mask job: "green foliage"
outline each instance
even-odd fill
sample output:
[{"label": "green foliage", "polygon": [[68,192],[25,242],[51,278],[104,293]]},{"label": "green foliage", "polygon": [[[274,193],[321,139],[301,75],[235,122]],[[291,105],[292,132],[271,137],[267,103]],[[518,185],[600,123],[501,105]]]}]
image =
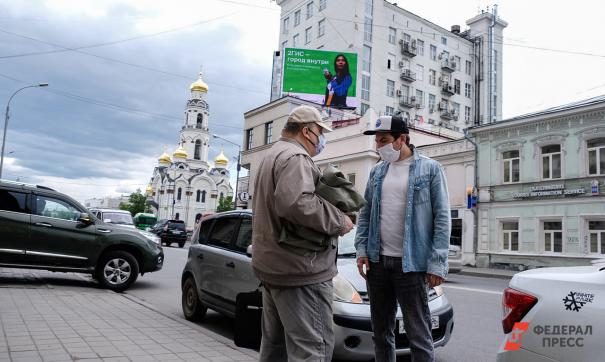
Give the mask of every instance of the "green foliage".
[{"label": "green foliage", "polygon": [[216,212],[220,212],[233,210],[234,209],[234,205],[232,196],[226,196],[228,197],[223,197],[219,199],[219,201]]},{"label": "green foliage", "polygon": [[119,206],[120,209],[125,210],[130,212],[132,216],[136,215],[137,213],[146,212],[146,201],[147,197],[142,193],[140,189],[138,189],[133,193],[129,197],[129,203],[121,203]]}]

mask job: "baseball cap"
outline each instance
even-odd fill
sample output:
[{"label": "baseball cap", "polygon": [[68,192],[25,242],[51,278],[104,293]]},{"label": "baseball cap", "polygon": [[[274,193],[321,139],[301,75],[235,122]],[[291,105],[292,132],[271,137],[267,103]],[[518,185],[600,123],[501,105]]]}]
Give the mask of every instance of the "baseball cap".
[{"label": "baseball cap", "polygon": [[389,132],[398,133],[409,134],[409,130],[406,123],[401,116],[381,116],[376,119],[375,128],[365,131],[364,130],[364,135],[373,135],[379,132]]},{"label": "baseball cap", "polygon": [[332,130],[328,123],[328,122],[323,121],[320,112],[316,108],[309,106],[305,105],[301,105],[293,109],[289,116],[287,123],[315,123],[322,128],[324,132],[331,132]]}]

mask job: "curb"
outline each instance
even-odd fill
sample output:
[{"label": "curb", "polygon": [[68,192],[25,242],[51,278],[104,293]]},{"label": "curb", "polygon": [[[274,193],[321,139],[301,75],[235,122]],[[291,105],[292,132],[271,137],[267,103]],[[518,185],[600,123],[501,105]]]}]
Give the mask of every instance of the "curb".
[{"label": "curb", "polygon": [[[233,341],[223,336],[202,327],[192,322],[183,319],[171,314],[165,313],[159,310],[153,305],[138,298],[132,295],[124,293],[116,293],[150,310],[174,321],[188,327],[196,330],[222,343],[235,350],[254,358],[258,358],[258,353],[255,351],[235,346]],[[115,292],[107,291],[113,293]]]},{"label": "curb", "polygon": [[513,276],[514,275],[498,274],[494,274],[477,271],[467,270],[463,270],[456,274],[461,275],[472,276],[488,278],[493,278],[497,279],[510,280]]}]

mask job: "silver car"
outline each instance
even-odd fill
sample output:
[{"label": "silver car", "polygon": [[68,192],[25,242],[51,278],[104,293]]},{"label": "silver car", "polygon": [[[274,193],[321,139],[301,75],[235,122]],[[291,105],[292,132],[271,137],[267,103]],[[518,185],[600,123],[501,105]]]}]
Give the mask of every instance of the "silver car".
[{"label": "silver car", "polygon": [[[241,296],[257,295],[260,300],[262,288],[251,267],[251,248],[252,214],[250,210],[239,210],[213,215],[204,219],[194,231],[186,265],[182,275],[182,307],[185,317],[190,320],[201,320],[209,308],[228,316],[238,318],[236,302]],[[334,296],[333,303],[335,342],[334,358],[350,360],[371,360],[374,356],[369,300],[365,281],[357,272],[354,243],[355,229],[339,240],[338,274],[334,279]],[[435,347],[446,345],[450,337],[453,329],[453,309],[440,286],[430,290],[429,302],[432,318],[432,331]],[[401,311],[398,311],[396,333],[397,355],[409,354],[409,344],[402,321]],[[261,331],[258,326],[252,330]]]}]

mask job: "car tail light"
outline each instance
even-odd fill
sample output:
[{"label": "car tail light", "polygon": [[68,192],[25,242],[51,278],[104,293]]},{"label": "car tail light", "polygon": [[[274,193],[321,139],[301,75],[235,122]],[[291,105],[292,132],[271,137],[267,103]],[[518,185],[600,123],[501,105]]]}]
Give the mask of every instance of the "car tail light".
[{"label": "car tail light", "polygon": [[511,332],[515,323],[521,321],[522,319],[537,302],[539,300],[534,296],[508,287],[504,292],[502,299],[503,317],[502,323],[505,335]]}]

